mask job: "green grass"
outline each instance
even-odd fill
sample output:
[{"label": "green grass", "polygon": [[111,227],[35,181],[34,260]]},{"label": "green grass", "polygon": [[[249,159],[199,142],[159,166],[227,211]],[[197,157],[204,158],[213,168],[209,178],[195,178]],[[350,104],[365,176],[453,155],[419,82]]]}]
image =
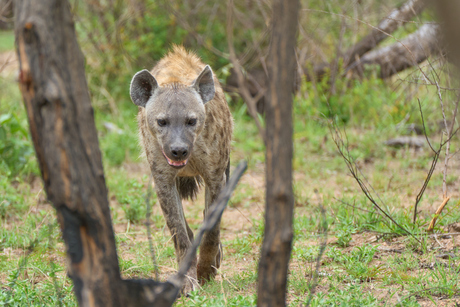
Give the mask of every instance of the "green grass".
[{"label": "green grass", "polygon": [[0,29],[0,52],[8,51],[14,49],[14,42],[15,40],[13,31],[1,31]]},{"label": "green grass", "polygon": [[[317,286],[310,306],[379,306],[384,305],[419,306],[422,301],[454,303],[459,294],[457,259],[439,259],[436,255],[446,252],[458,254],[456,238],[433,238],[423,234],[442,198],[442,173],[437,169],[420,204],[417,224],[411,223],[415,199],[426,177],[433,155],[430,150],[416,151],[406,148],[395,149],[386,147],[383,142],[391,137],[408,134],[396,126],[407,117],[407,124],[421,124],[417,98],[421,99],[430,138],[437,144],[441,137],[436,124],[441,117],[434,88],[425,88],[414,97],[408,95],[407,91],[375,78],[361,81],[337,80],[337,94],[327,98],[328,80],[318,84],[304,83],[294,105],[294,186],[295,198],[294,239],[287,297],[292,306],[305,305],[313,286],[312,282],[321,238],[319,224],[327,223],[328,245],[321,261]],[[14,77],[0,78],[0,305],[29,306],[57,305],[76,306],[71,280],[65,273],[65,249],[55,217],[55,213],[44,194],[28,130],[26,115]],[[135,116],[138,109],[130,102],[125,90],[128,75],[122,75],[117,89],[121,94],[110,90],[110,84],[92,84],[93,103],[118,250],[120,270],[124,278],[153,278],[155,268],[149,249],[145,225],[146,207],[145,199],[149,189],[149,171],[140,157]],[[255,306],[256,300],[258,257],[264,230],[264,146],[244,104],[237,102],[230,104],[235,124],[231,161],[233,167],[242,159],[248,160],[249,168],[235,192],[222,221],[222,237],[224,259],[217,278],[191,294],[189,298],[179,298],[175,306]],[[415,234],[416,240],[381,215],[363,194],[349,173],[331,137],[329,124],[332,117],[346,130],[350,154],[362,172],[375,199],[401,226]],[[174,247],[155,194],[151,196],[153,244],[161,281],[177,270]],[[458,164],[450,167],[447,180],[450,202],[439,217],[436,232],[444,231],[446,226],[460,220],[460,205]],[[201,194],[197,201],[184,203],[186,216],[192,229],[196,230],[201,224],[204,198]],[[0,32],[0,48],[11,49],[13,42],[11,32]],[[115,106],[109,103],[105,92],[113,93]],[[452,140],[453,151],[459,147],[458,137]],[[321,214],[320,203],[326,214]]]},{"label": "green grass", "polygon": [[[294,169],[295,175],[296,213],[294,223],[295,241],[293,247],[288,299],[292,305],[305,304],[311,289],[311,280],[318,252],[318,228],[322,217],[315,188],[322,198],[330,241],[322,260],[318,288],[311,301],[311,306],[380,306],[383,301],[378,289],[394,289],[384,298],[397,304],[396,293],[404,306],[417,306],[420,299],[453,299],[458,293],[456,281],[458,273],[451,260],[437,260],[440,264],[429,270],[422,268],[427,259],[435,257],[433,238],[419,237],[425,244],[421,246],[415,239],[404,236],[404,232],[378,214],[350,177],[330,138],[326,117],[318,121],[305,106],[306,101],[297,101],[296,109]],[[34,181],[38,169],[19,163],[19,168],[9,161],[8,168],[2,167],[0,203],[1,228],[0,233],[0,277],[3,285],[0,291],[0,301],[14,306],[31,305],[54,305],[59,299],[67,306],[76,306],[71,280],[65,275],[64,248],[53,212]],[[263,182],[263,147],[255,127],[242,105],[234,105],[232,109],[235,119],[235,130],[232,163],[249,156],[249,174],[236,190],[228,210],[240,212],[241,226],[226,226],[232,230],[223,229],[224,262],[217,280],[209,283],[186,298],[179,298],[176,306],[254,306],[256,301],[257,265],[258,252],[263,236],[263,214],[257,214],[263,206],[264,189],[256,187],[254,180]],[[97,111],[96,115],[113,220],[115,226],[121,272],[125,278],[153,278],[154,267],[146,240],[145,217],[145,200],[149,179],[148,173],[139,164],[134,108],[126,102],[126,106],[120,106],[118,115]],[[410,231],[420,232],[412,223],[413,200],[422,184],[431,159],[431,152],[414,153],[409,150],[384,148],[381,141],[397,133],[390,127],[397,122],[384,116],[364,118],[361,124],[346,122],[351,152],[385,205],[381,205],[397,222]],[[9,136],[15,136],[23,143],[12,143],[11,161],[21,161],[24,147],[31,149],[23,108],[16,90],[4,85],[10,92],[1,96],[3,109],[16,122],[4,121],[3,128]],[[162,281],[177,268],[174,249],[155,195],[150,200],[153,207],[152,226],[155,253]],[[426,225],[432,217],[426,206],[439,202],[438,194],[442,184],[441,176],[436,173],[422,202],[418,225]],[[200,226],[203,198],[186,205],[186,214],[193,230]],[[458,220],[459,197],[454,197],[439,221],[438,228]],[[403,254],[397,255],[382,252],[378,246],[404,244]],[[383,236],[369,243],[363,243],[372,234],[391,234],[402,237]],[[459,185],[453,170],[448,180],[450,190]],[[105,128],[106,121],[115,124],[120,131]],[[36,165],[32,156],[26,156],[29,165]],[[54,225],[51,230],[53,243],[49,242],[50,225]],[[373,95],[377,95],[383,88],[377,87]],[[240,235],[236,227],[245,227]],[[27,250],[32,250],[26,258]]]}]

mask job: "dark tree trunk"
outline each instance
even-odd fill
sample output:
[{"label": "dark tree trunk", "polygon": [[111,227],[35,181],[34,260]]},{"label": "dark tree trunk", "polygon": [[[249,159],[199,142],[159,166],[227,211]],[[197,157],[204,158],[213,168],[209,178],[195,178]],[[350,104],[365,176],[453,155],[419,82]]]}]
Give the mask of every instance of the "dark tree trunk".
[{"label": "dark tree trunk", "polygon": [[48,198],[55,208],[66,246],[68,261],[68,272],[74,283],[74,290],[80,306],[154,306],[170,306],[176,298],[178,290],[172,283],[160,283],[150,280],[122,280],[119,271],[119,267],[107,196],[107,192],[90,98],[85,78],[84,59],[77,42],[68,1],[54,0],[31,1],[19,0],[15,2],[15,24],[16,46],[20,65],[19,84],[27,111],[31,134]]},{"label": "dark tree trunk", "polygon": [[258,306],[285,306],[288,266],[290,257],[293,234],[292,222],[293,218],[294,201],[292,183],[292,166],[293,146],[292,135],[293,131],[292,118],[292,90],[295,80],[296,60],[295,56],[296,36],[298,25],[299,0],[273,0],[272,34],[269,52],[269,86],[267,95],[266,116],[266,196],[265,229],[258,275]]}]

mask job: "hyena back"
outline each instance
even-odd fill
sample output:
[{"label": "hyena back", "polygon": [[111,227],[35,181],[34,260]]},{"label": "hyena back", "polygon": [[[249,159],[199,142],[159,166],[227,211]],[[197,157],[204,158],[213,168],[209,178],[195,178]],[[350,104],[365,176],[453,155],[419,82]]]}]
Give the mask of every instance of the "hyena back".
[{"label": "hyena back", "polygon": [[[141,140],[152,174],[159,201],[168,227],[173,238],[178,263],[180,264],[193,239],[193,233],[185,219],[181,199],[196,197],[200,184],[205,183],[205,216],[228,179],[231,140],[233,128],[233,120],[222,89],[210,67],[202,63],[196,55],[186,51],[183,47],[175,46],[153,69],[151,73],[146,70],[140,71],[133,77],[130,90],[131,98],[138,107],[138,126]],[[206,234],[201,244],[198,263],[194,263],[188,273],[190,277],[203,283],[214,276],[221,260],[220,221],[214,229]],[[189,278],[184,291],[189,291],[194,287]]]}]

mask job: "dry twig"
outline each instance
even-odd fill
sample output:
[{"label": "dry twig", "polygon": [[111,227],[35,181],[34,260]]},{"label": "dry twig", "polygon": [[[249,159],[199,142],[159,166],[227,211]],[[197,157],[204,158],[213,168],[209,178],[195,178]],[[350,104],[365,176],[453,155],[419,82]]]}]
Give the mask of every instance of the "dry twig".
[{"label": "dry twig", "polygon": [[418,103],[421,116],[422,123],[424,135],[426,139],[429,146],[434,153],[434,154],[430,169],[422,186],[422,187],[416,197],[416,201],[414,207],[413,223],[415,224],[417,217],[417,213],[418,204],[419,204],[426,189],[436,166],[442,146],[442,140],[441,138],[441,143],[439,149],[437,150],[434,149],[427,135],[426,130],[425,123],[421,106],[420,99],[418,99]]},{"label": "dry twig", "polygon": [[[458,109],[458,105],[460,100],[460,97],[457,99],[453,116],[452,124],[449,126],[446,118],[443,101],[441,93],[441,88],[436,80],[435,82],[437,90],[437,92],[440,102],[443,118],[444,125],[446,130],[447,139],[444,143],[442,140],[442,136],[438,150],[434,149],[427,135],[426,130],[425,123],[421,106],[420,100],[418,100],[418,103],[421,116],[424,134],[428,144],[431,149],[434,153],[432,164],[420,191],[417,196],[414,208],[414,212],[413,223],[417,222],[416,221],[417,215],[417,208],[420,201],[424,193],[434,171],[442,149],[446,144],[446,150],[444,163],[443,176],[443,202],[439,208],[443,208],[447,202],[449,197],[447,195],[447,172],[448,162],[450,158],[449,154],[450,148],[450,141],[452,137],[456,134],[459,129],[458,127],[454,132],[453,130]],[[431,221],[429,229],[431,229],[431,225],[435,223],[437,216]],[[440,212],[435,214],[438,215]]]},{"label": "dry twig", "polygon": [[434,217],[433,218],[430,223],[429,227],[427,228],[427,232],[432,232],[434,228],[438,217],[450,199],[450,197],[446,197],[443,201],[442,203],[437,210]]},{"label": "dry twig", "polygon": [[[348,146],[348,141],[343,139],[339,128],[336,122],[332,120],[330,127],[332,137],[335,144],[340,154],[344,160],[350,172],[353,177],[357,182],[363,192],[368,199],[382,214],[392,222],[399,228],[409,235],[413,237],[417,242],[421,243],[419,239],[417,238],[410,232],[398,223],[384,210],[380,206],[374,199],[369,189],[360,177],[360,170],[351,156]],[[373,190],[372,185],[371,188]]]}]

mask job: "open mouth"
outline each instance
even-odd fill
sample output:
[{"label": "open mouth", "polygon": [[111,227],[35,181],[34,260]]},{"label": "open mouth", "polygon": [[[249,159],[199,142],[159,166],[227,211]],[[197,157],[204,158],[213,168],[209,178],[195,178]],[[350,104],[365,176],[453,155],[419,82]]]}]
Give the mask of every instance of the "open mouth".
[{"label": "open mouth", "polygon": [[181,161],[175,161],[168,158],[164,152],[162,152],[167,161],[169,165],[175,168],[181,168],[187,165],[188,159]]}]

